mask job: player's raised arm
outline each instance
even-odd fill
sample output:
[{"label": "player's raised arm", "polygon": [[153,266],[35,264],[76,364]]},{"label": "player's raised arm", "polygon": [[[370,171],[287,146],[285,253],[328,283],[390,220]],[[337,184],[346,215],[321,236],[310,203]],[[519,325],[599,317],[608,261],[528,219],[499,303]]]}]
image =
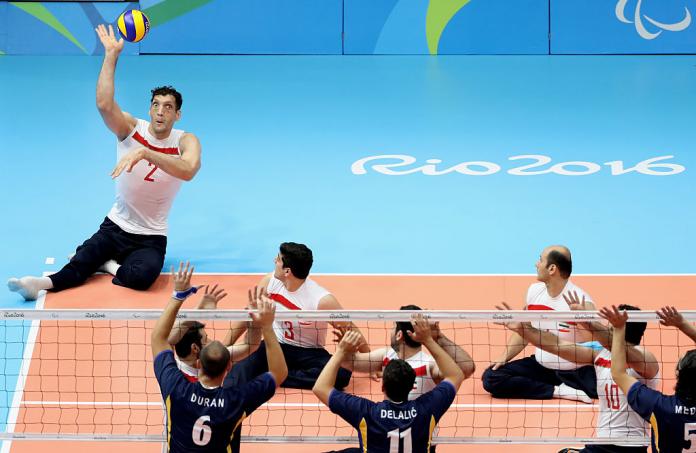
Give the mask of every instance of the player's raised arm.
[{"label": "player's raised arm", "polygon": [[286,380],[288,373],[288,368],[281,348],[273,328],[273,324],[275,315],[275,305],[273,301],[262,295],[258,303],[258,312],[250,312],[253,321],[260,326],[266,347],[267,363],[269,372],[273,375],[277,387],[279,386]]},{"label": "player's raised arm", "polygon": [[657,314],[660,319],[660,324],[667,326],[671,326],[676,327],[696,343],[696,327],[685,319],[681,313],[673,306],[665,306],[658,310]]},{"label": "player's raised arm", "polygon": [[338,372],[342,362],[357,351],[364,339],[360,333],[354,330],[349,330],[343,337],[337,346],[336,351],[324,367],[317,379],[312,389],[313,393],[326,405],[329,406],[329,398],[334,388]]},{"label": "player's raised arm", "polygon": [[[431,324],[431,331],[434,339],[455,362],[464,374],[464,379],[466,379],[474,373],[475,369],[475,364],[469,353],[443,334],[440,330],[438,321]],[[438,382],[445,378],[444,377],[435,363],[431,369],[431,374],[434,380]]]},{"label": "player's raised arm", "polygon": [[172,266],[172,277],[174,285],[174,291],[169,302],[158,319],[151,334],[151,346],[154,358],[161,352],[170,349],[168,338],[172,330],[177,314],[186,298],[198,290],[190,285],[191,279],[194,269],[188,262],[184,265],[183,261],[176,272]]},{"label": "player's raised arm", "polygon": [[414,340],[426,347],[433,357],[439,369],[443,379],[448,381],[454,385],[455,389],[458,389],[465,378],[464,374],[452,357],[433,339],[432,334],[431,327],[428,321],[421,313],[412,315],[412,324],[414,328],[414,332],[408,332],[408,335]]},{"label": "player's raised arm", "polygon": [[107,27],[101,24],[96,29],[97,34],[104,47],[105,52],[103,64],[97,81],[96,98],[97,107],[106,125],[117,137],[120,142],[127,137],[136,124],[135,118],[120,109],[114,98],[115,88],[114,80],[115,76],[115,70],[119,55],[123,48],[124,43],[122,39],[117,40],[112,25]]},{"label": "player's raised arm", "polygon": [[612,347],[611,351],[612,355],[611,368],[612,378],[626,396],[628,395],[630,388],[638,380],[633,377],[629,376],[626,371],[626,347],[625,336],[626,322],[628,318],[626,311],[620,312],[617,307],[612,305],[611,309],[606,307],[600,309],[600,315],[609,321],[613,328]]}]

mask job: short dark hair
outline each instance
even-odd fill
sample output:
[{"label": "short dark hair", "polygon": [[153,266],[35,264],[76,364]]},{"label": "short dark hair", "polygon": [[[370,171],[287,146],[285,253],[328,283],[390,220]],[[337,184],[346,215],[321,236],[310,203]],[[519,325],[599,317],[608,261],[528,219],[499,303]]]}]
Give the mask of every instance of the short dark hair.
[{"label": "short dark hair", "polygon": [[[396,332],[402,332],[402,335],[406,344],[411,347],[416,348],[421,346],[421,343],[414,340],[409,336],[407,332],[409,331],[413,332],[414,330],[412,323],[409,321],[396,321]],[[400,307],[400,310],[422,310],[421,308],[415,305],[406,305]]]},{"label": "short dark hair", "polygon": [[696,405],[696,348],[685,353],[685,355],[679,360],[677,368],[677,382],[675,388],[675,393],[681,402],[691,406]]},{"label": "short dark hair", "polygon": [[204,347],[201,352],[200,355],[201,368],[205,375],[211,378],[216,378],[220,376],[225,372],[230,360],[230,352],[220,341],[213,341]]},{"label": "short dark hair", "polygon": [[168,86],[164,86],[156,87],[151,90],[151,104],[155,96],[159,95],[163,96],[170,95],[174,97],[177,111],[181,109],[183,102],[182,96],[176,89],[171,86],[167,85]]},{"label": "short dark hair", "polygon": [[383,386],[386,396],[391,400],[397,402],[402,402],[407,400],[409,394],[413,388],[416,376],[414,370],[406,361],[399,359],[392,359],[386,366],[383,371]]},{"label": "short dark hair", "polygon": [[547,268],[551,265],[556,265],[562,278],[569,278],[572,272],[572,260],[570,254],[567,255],[557,250],[551,250],[547,255]]},{"label": "short dark hair", "polygon": [[195,344],[200,348],[202,348],[202,335],[201,331],[206,325],[198,321],[187,321],[185,326],[188,328],[186,332],[175,345],[176,354],[180,357],[187,357],[191,352],[192,345]]},{"label": "short dark hair", "polygon": [[313,264],[313,255],[311,250],[306,245],[292,242],[285,242],[280,245],[280,253],[284,269],[285,268],[289,268],[297,279],[306,279]]},{"label": "short dark hair", "polygon": [[[641,341],[645,331],[647,327],[647,322],[627,322],[625,330],[625,342],[635,345],[639,345]],[[622,304],[618,306],[618,310],[625,311],[640,311],[640,308],[626,304]]]}]

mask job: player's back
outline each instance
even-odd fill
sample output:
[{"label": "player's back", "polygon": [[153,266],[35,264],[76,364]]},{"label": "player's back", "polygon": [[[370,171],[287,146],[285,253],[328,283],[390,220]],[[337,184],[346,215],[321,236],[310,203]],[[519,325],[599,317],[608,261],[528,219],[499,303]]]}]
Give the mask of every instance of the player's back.
[{"label": "player's back", "polygon": [[371,453],[425,453],[429,451],[432,433],[440,419],[451,404],[456,394],[456,388],[448,381],[443,381],[433,390],[414,400],[399,403],[388,400],[377,403],[338,391],[332,391],[329,402],[330,409],[342,417],[357,429],[362,450]]},{"label": "player's back", "polygon": [[696,451],[696,404],[686,404],[675,395],[665,395],[657,391],[650,389],[642,383],[636,383],[630,389],[627,398],[631,407],[650,423],[652,430],[652,451],[662,453],[678,453]]}]

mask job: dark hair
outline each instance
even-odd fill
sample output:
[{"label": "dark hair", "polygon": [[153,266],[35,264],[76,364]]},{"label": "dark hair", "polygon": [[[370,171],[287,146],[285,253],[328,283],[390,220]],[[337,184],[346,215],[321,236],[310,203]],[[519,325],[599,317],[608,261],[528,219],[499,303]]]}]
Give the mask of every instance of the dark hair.
[{"label": "dark hair", "polygon": [[416,376],[414,370],[406,361],[399,359],[392,359],[386,366],[383,371],[383,388],[387,397],[393,401],[398,402],[406,401],[410,392],[413,388]]},{"label": "dark hair", "polygon": [[[627,322],[625,330],[625,342],[635,345],[639,345],[647,327],[647,322]],[[640,311],[640,308],[626,304],[622,304],[618,306],[618,310],[625,311]]]},{"label": "dark hair", "polygon": [[677,382],[675,388],[675,393],[681,402],[691,406],[696,405],[696,349],[694,349],[685,353],[685,354],[680,360],[677,367]]},{"label": "dark hair", "polygon": [[226,370],[227,366],[230,361],[230,352],[220,341],[213,341],[203,348],[200,355],[201,368],[205,375],[211,378],[216,378],[222,375]]},{"label": "dark hair", "polygon": [[166,86],[156,87],[151,90],[151,104],[156,95],[165,96],[170,95],[174,97],[177,111],[181,109],[183,102],[182,96],[176,89],[171,86]]},{"label": "dark hair", "polygon": [[[420,347],[421,343],[414,340],[406,333],[409,331],[413,332],[414,330],[412,323],[408,321],[396,321],[396,332],[401,331],[405,343],[409,346],[415,348]],[[400,310],[422,310],[421,308],[415,305],[407,305],[400,307]]]},{"label": "dark hair", "polygon": [[285,242],[280,245],[280,253],[284,269],[285,268],[289,268],[297,279],[306,279],[313,264],[313,258],[312,251],[305,245],[292,242]]},{"label": "dark hair", "polygon": [[195,344],[200,348],[202,348],[202,333],[199,331],[204,328],[206,324],[196,321],[186,321],[184,325],[182,322],[182,326],[188,327],[187,331],[175,345],[176,354],[180,357],[187,357],[191,352],[192,345]]},{"label": "dark hair", "polygon": [[567,255],[557,250],[551,250],[547,255],[547,268],[551,265],[556,265],[559,271],[560,276],[565,279],[569,278],[572,272],[572,260],[570,254]]}]

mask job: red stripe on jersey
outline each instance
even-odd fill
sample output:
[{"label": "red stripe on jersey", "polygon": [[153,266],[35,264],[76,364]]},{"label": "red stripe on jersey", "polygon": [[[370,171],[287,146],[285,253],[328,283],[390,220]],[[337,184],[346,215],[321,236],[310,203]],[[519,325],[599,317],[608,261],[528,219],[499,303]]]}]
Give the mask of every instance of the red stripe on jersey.
[{"label": "red stripe on jersey", "polygon": [[554,309],[551,307],[545,305],[535,304],[531,304],[527,306],[527,310],[549,310],[553,311]]},{"label": "red stripe on jersey", "polygon": [[[422,365],[422,366],[415,368],[414,369],[416,377],[425,376],[427,375],[427,365]],[[383,367],[384,367],[391,361],[389,358],[385,357],[383,360]]]},{"label": "red stripe on jersey", "polygon": [[597,366],[607,368],[611,368],[611,360],[608,360],[600,357],[596,359],[595,364]]},{"label": "red stripe on jersey", "polygon": [[189,382],[194,383],[198,382],[198,378],[196,376],[192,376],[182,371],[182,373],[184,376]]},{"label": "red stripe on jersey", "polygon": [[149,149],[158,152],[169,155],[179,155],[178,148],[174,147],[175,148],[165,148],[159,147],[152,145],[143,137],[136,131],[133,136],[133,139]]},{"label": "red stripe on jersey", "polygon": [[269,295],[270,299],[271,299],[279,303],[285,307],[291,310],[301,310],[301,308],[297,306],[290,301],[282,295],[273,293]]}]

